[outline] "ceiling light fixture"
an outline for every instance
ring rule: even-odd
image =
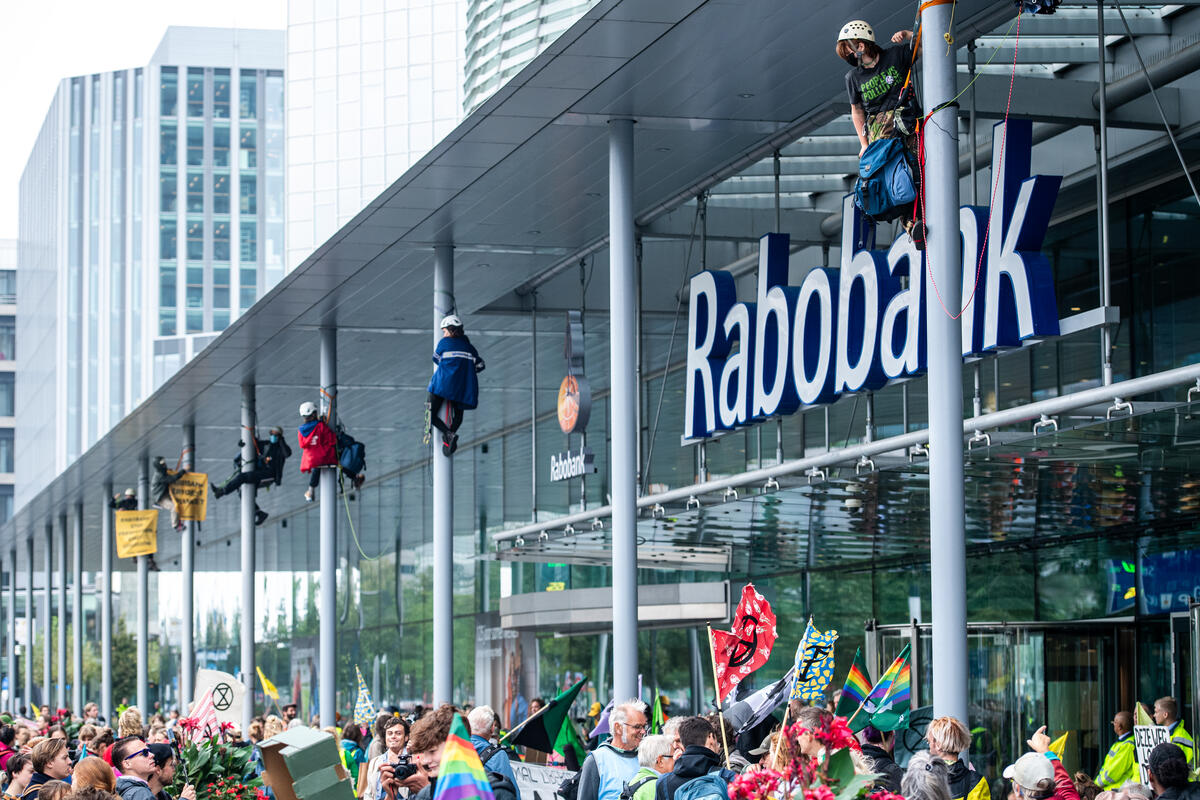
[[[737,95],[740,99],[750,99],[756,96],[751,92],[744,92]]]

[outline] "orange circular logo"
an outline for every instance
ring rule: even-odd
[[[590,415],[591,403],[590,387],[586,379],[580,376],[568,375],[562,381],[559,388],[557,403],[557,416],[560,428],[566,434],[584,431]]]

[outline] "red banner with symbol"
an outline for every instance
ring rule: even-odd
[[[747,584],[744,588],[733,619],[732,631],[711,630],[718,696],[718,702],[722,702],[745,677],[766,663],[777,636],[776,617],[766,599],[756,591],[752,584]]]

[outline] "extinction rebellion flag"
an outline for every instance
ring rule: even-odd
[[[712,643],[717,683],[718,703],[722,703],[732,690],[749,674],[763,665],[768,659],[777,636],[775,615],[764,597],[756,591],[752,584],[746,584],[734,616],[732,631],[712,630]]]

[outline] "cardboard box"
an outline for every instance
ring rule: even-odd
[[[342,766],[337,742],[327,732],[298,726],[258,744],[264,766],[264,781],[273,791],[278,800],[354,800],[354,790],[346,769]]]

